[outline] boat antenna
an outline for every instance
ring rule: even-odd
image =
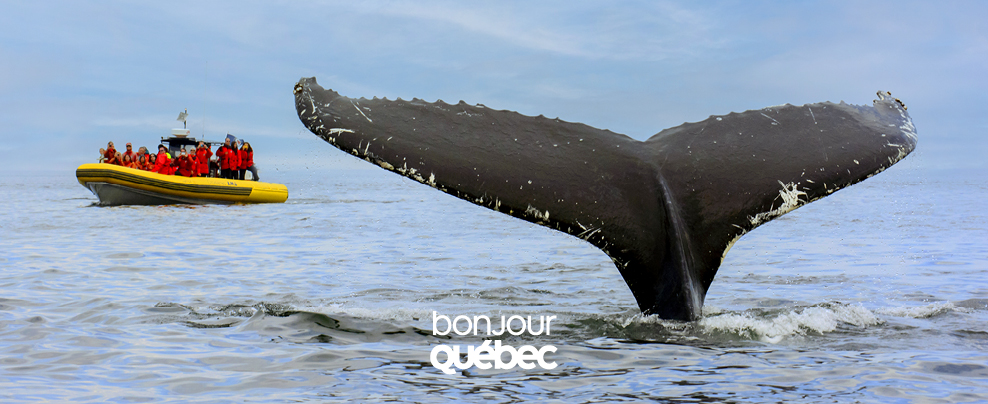
[[[205,99],[208,81],[208,60],[204,64],[204,83],[202,99],[202,104],[203,102],[202,109],[203,115],[201,132],[203,142],[205,139],[205,121],[206,117],[205,110],[206,101]]]
[[[183,129],[186,128],[186,119],[188,115],[187,113],[187,109],[184,110],[186,111],[180,113],[177,119],[178,121],[182,121],[183,123]]]

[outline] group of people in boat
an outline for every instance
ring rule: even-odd
[[[151,154],[146,147],[141,147],[135,152],[131,143],[126,143],[126,149],[123,153],[116,150],[112,141],[108,143],[107,148],[99,150],[101,163],[114,164],[125,167],[168,175],[177,175],[189,177],[215,177],[241,180],[245,180],[246,171],[251,171],[254,182],[259,180],[258,173],[253,161],[253,150],[250,143],[238,139],[235,143],[228,137],[215,153],[211,149],[205,142],[200,141],[194,151],[184,147],[178,151],[176,156],[172,156],[167,147],[161,144],[158,145],[157,154]],[[211,170],[211,163],[215,168]]]

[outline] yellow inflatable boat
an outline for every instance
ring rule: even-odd
[[[207,204],[260,203],[281,203],[286,201],[288,197],[287,187],[281,184],[213,178],[194,178],[172,175],[166,175],[109,164],[83,164],[77,168],[76,175],[80,184],[89,189],[99,198],[99,204],[108,206],[119,205]]]

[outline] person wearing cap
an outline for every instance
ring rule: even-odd
[[[127,144],[126,142],[126,149],[122,154],[124,158],[128,158],[129,156],[130,161],[135,161],[136,159],[136,154],[132,149],[132,145],[129,141]]]

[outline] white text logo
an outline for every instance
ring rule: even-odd
[[[460,346],[439,345],[433,348],[430,355],[431,364],[447,374],[454,374],[453,367],[464,370],[475,366],[480,369],[511,369],[518,365],[523,369],[532,369],[537,365],[544,369],[554,369],[558,365],[554,362],[545,362],[546,352],[556,352],[556,346],[548,345],[539,349],[529,345],[524,345],[516,349],[497,340],[491,345],[491,340],[485,340],[479,347],[469,346],[465,352],[461,351]],[[501,328],[495,331],[491,326],[490,318],[482,315],[471,318],[464,315],[457,316],[452,320],[447,316],[438,314],[433,311],[433,335],[447,335],[451,332],[462,336],[478,334],[482,322],[486,325],[485,333],[489,336],[508,334],[517,336],[527,332],[532,335],[550,335],[551,322],[557,316],[539,316],[538,323],[533,323],[531,315],[526,319],[520,316],[501,317]],[[439,326],[440,320],[446,323],[445,331],[440,331]],[[460,361],[461,353],[466,353],[466,361]],[[442,352],[447,357],[441,362],[439,356]],[[508,354],[509,359],[505,362],[503,354]],[[465,330],[457,326],[461,324],[466,325]],[[533,327],[538,324],[538,331]]]

